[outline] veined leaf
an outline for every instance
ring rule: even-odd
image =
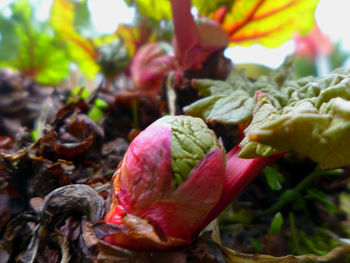
[[[60,47],[54,43],[54,39],[44,34],[40,34],[36,40],[36,56],[35,60],[37,60],[36,65],[37,70],[35,80],[43,84],[49,84],[53,85],[57,84],[67,77],[69,73],[69,61],[64,50],[60,49]],[[28,50],[28,49],[20,51],[23,58]]]
[[[298,31],[299,33],[304,34],[310,30],[314,24],[314,12],[319,0],[281,0],[277,1],[271,0],[235,0],[230,9],[225,8],[221,8],[214,12],[210,17],[220,22],[227,33],[228,33],[231,45],[250,45],[254,43],[259,43],[267,47],[277,47],[287,40],[291,38],[294,33]]]
[[[42,32],[37,32],[28,28],[27,30],[18,27],[16,31],[21,40],[21,44],[19,47],[17,60],[13,62],[13,65],[25,76],[33,78],[40,83],[54,85],[58,83],[68,76],[69,72],[69,62],[65,54],[64,50],[62,50],[55,40],[54,37]]]
[[[74,17],[75,13],[74,6],[69,0],[55,0],[52,5],[50,21],[52,26],[56,31],[61,38],[63,43],[67,43],[68,51],[71,58],[76,62],[83,73],[92,78],[98,73],[99,69],[98,64],[95,62],[97,58],[97,52],[91,40],[87,39],[82,36],[75,30],[74,25]]]
[[[45,25],[36,21],[33,16],[32,8],[27,0],[21,0],[11,5],[12,15],[10,18],[1,17],[0,22],[0,28],[4,28],[6,33],[0,42],[1,64],[7,67],[17,70],[27,77],[34,79],[40,83],[53,85],[57,84],[65,78],[69,72],[68,66],[69,62],[61,46]]]

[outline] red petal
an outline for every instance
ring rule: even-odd
[[[171,167],[171,127],[167,124],[156,122],[150,126],[136,137],[129,147],[125,157],[125,162],[122,167],[121,171],[120,190],[118,194],[118,198],[121,205],[125,207],[127,213],[133,213],[134,210],[137,210],[154,202],[160,200],[169,196],[171,191],[172,170]]]
[[[155,203],[144,209],[137,215],[143,218],[147,218],[151,223],[155,225],[167,235],[183,239],[190,242],[192,237],[193,232],[202,222],[206,217],[210,210],[215,206],[221,195],[223,187],[225,166],[225,162],[222,150],[216,149],[200,162],[187,180],[175,190],[175,192],[167,199]]]

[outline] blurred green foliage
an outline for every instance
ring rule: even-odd
[[[0,66],[18,70],[25,76],[32,78],[43,84],[56,84],[63,80],[69,73],[69,61],[61,44],[57,40],[55,35],[50,27],[46,23],[42,23],[36,20],[33,14],[33,9],[27,0],[20,0],[15,2],[9,6],[12,14],[9,18],[0,13],[0,28],[2,37],[0,43]]]

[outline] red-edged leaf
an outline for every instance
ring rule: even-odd
[[[98,73],[99,69],[96,60],[98,55],[93,43],[88,39],[80,35],[74,28],[74,5],[68,0],[55,0],[52,7],[50,21],[52,26],[65,43],[67,43],[69,55],[79,66],[82,72],[88,76],[92,78]]]
[[[254,43],[259,43],[268,47],[276,47],[292,37],[295,32],[299,32],[303,34],[307,33],[312,27],[314,22],[314,12],[319,0],[281,0],[277,1],[271,0],[236,0],[230,9],[225,8],[221,8],[211,15],[212,18],[221,23],[224,29],[229,36],[231,45],[237,44],[242,45],[250,45]]]

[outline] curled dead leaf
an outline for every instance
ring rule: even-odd
[[[94,223],[101,219],[104,213],[104,201],[102,197],[92,188],[86,185],[80,184],[76,184],[74,185],[67,185],[56,189],[49,194],[44,198],[44,203],[41,218],[42,223],[45,224],[49,223],[56,216],[67,216],[67,217],[73,213],[79,212],[85,215],[90,222]],[[60,219],[64,219],[63,217]]]

